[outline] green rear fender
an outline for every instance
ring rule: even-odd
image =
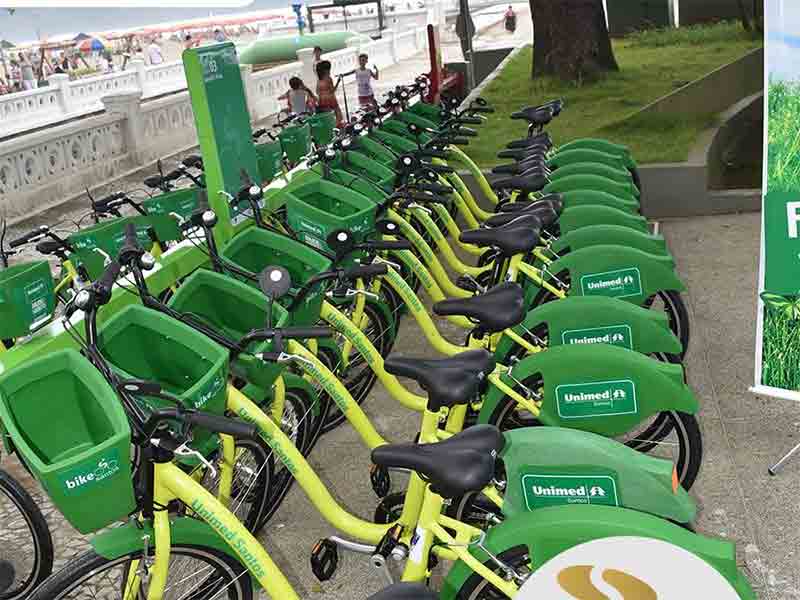
[[[506,520],[501,524],[490,529],[483,543],[484,547],[494,555],[518,546],[528,546],[532,564],[536,569],[555,556],[579,544],[608,537],[627,536],[652,538],[676,545],[700,557],[718,571],[737,591],[743,600],[755,600],[755,595],[746,580],[739,572],[736,564],[735,545],[728,541],[707,538],[693,533],[657,517],[625,509],[583,505],[547,508]],[[439,596],[443,600],[452,600],[473,572],[459,560],[448,573]],[[483,550],[475,548],[471,551],[482,562],[488,561],[489,557]]]
[[[618,170],[627,169],[625,162],[617,155],[590,148],[575,148],[570,150],[564,150],[558,152],[548,159],[548,165],[554,168],[559,168],[566,167],[572,164],[589,162],[594,163],[601,163]]]
[[[155,536],[151,525],[130,522],[122,526],[109,529],[93,537],[90,543],[95,552],[107,559],[112,560],[131,552],[143,549],[144,544],[143,539],[145,535],[149,536],[149,543],[152,548]],[[227,554],[236,560],[239,560],[222,538],[208,525],[204,522],[190,517],[178,517],[171,520],[170,527],[172,544],[208,546]]]
[[[580,503],[622,507],[652,514],[681,523],[691,523],[697,514],[696,504],[680,485],[673,491],[674,466],[671,461],[653,457],[630,448],[611,439],[581,431],[552,427],[531,427],[505,432],[506,443],[502,453],[507,483],[502,510],[506,518],[552,506]],[[562,495],[546,493],[551,486],[556,488]]]
[[[517,381],[537,386],[542,396],[539,419],[545,425],[583,430],[610,437],[620,436],[633,430],[649,417],[664,411],[677,411],[693,414],[699,410],[699,404],[691,389],[685,384],[682,366],[658,361],[636,352],[607,344],[573,344],[552,347],[546,351],[527,356],[514,365],[511,375],[505,374],[501,376],[507,386],[522,391]],[[478,419],[482,423],[492,423],[492,416],[505,394],[495,386],[491,386],[484,397]]]
[[[561,236],[550,246],[551,250],[559,254],[578,250],[588,247],[602,245],[618,245],[637,249],[656,257],[666,258],[665,262],[670,268],[674,267],[674,260],[667,248],[665,239],[659,235],[655,235],[618,225],[594,225],[571,231]]]
[[[638,190],[632,182],[627,184],[621,184],[602,176],[589,174],[573,174],[553,180],[542,189],[543,193],[556,193],[582,189],[594,189],[602,191],[630,200],[638,200],[639,196]]]
[[[626,199],[598,190],[584,190],[573,190],[562,193],[563,200],[565,208],[578,207],[588,205],[595,205],[612,207],[625,212],[638,215],[640,208],[639,202],[635,200]]]
[[[523,336],[526,331],[536,331],[545,326],[549,347],[564,345],[588,345],[596,343],[605,343],[630,349],[643,354],[659,353],[680,354],[683,349],[679,340],[669,328],[667,316],[662,312],[649,310],[615,298],[575,296],[552,302],[548,302],[528,312],[523,323],[514,328],[515,332]],[[503,336],[498,344],[495,355],[502,362],[508,364],[505,359],[515,344],[508,336]]]
[[[581,162],[577,163],[572,163],[554,170],[550,175],[551,182],[568,177],[576,175],[592,175],[602,177],[622,185],[628,185],[632,183],[632,177],[630,172],[626,168],[618,169],[602,163],[594,162]]]
[[[641,306],[648,299],[658,292],[670,290],[677,292],[685,291],[685,287],[672,268],[672,262],[669,257],[653,255],[638,249],[619,245],[597,245],[572,251],[549,265],[548,272],[556,275],[568,272],[570,281],[569,296],[601,296],[621,298]],[[559,278],[563,281],[563,275]]]
[[[628,227],[647,233],[651,232],[645,217],[610,206],[593,204],[565,208],[559,217],[558,224],[562,234],[588,226],[600,224],[610,224]]]
[[[617,144],[604,139],[596,138],[579,138],[559,146],[556,151],[556,155],[569,150],[578,149],[591,149],[595,150],[618,157],[625,162],[632,161],[630,152],[628,147],[623,145]]]

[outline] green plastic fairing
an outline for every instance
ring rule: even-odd
[[[514,365],[511,375],[501,375],[507,386],[523,391],[517,382],[539,383],[542,401],[538,418],[543,424],[587,431],[610,437],[620,436],[633,430],[649,417],[664,411],[678,411],[692,414],[698,412],[699,404],[691,389],[684,383],[684,373],[681,365],[660,362],[639,353],[607,344],[573,344],[553,347],[544,352],[529,355]],[[492,385],[485,395],[479,415],[479,423],[490,423],[496,407],[506,395],[498,388]]]
[[[601,176],[589,174],[574,174],[552,181],[543,188],[543,193],[555,193],[583,189],[595,189],[609,193],[625,199],[634,200],[638,200],[639,196],[639,191],[632,182],[628,184],[621,184]]]
[[[619,346],[644,354],[661,353],[680,354],[682,350],[680,342],[669,328],[667,316],[662,312],[649,310],[615,298],[575,296],[552,302],[548,302],[528,312],[523,323],[512,329],[522,337],[528,331],[537,331],[541,326],[545,325],[549,348],[564,345],[586,345],[601,343]],[[503,336],[497,346],[495,355],[501,363],[509,364],[506,358],[516,344],[507,336]]]
[[[558,219],[558,224],[562,234],[583,227],[600,224],[612,224],[632,228],[646,233],[650,232],[647,221],[644,217],[609,206],[593,205],[586,205],[565,208]]]
[[[591,190],[581,189],[562,193],[564,205],[566,209],[588,205],[608,206],[631,214],[638,215],[640,208],[639,202],[635,200],[626,199],[598,190]]]
[[[484,547],[494,555],[521,545],[529,548],[532,566],[536,569],[555,556],[579,544],[608,537],[627,536],[652,538],[676,545],[702,558],[727,579],[743,600],[755,600],[756,597],[746,579],[739,573],[736,563],[735,545],[729,541],[712,539],[697,535],[678,526],[653,516],[629,510],[599,506],[566,506],[543,509],[506,520],[501,524],[490,529],[483,543]],[[472,572],[465,564],[457,561],[448,573],[439,596],[441,600],[453,600]],[[474,546],[473,554],[483,562],[490,560],[488,554]]]
[[[506,444],[502,453],[506,474],[507,487],[504,495],[503,513],[506,518],[551,506],[575,504],[623,507],[655,515],[681,523],[690,523],[696,517],[696,505],[687,492],[680,486],[673,492],[673,465],[671,461],[651,457],[608,438],[581,431],[552,427],[532,427],[505,432]]]
[[[566,165],[554,170],[550,175],[551,181],[556,181],[568,177],[579,175],[591,175],[601,177],[627,187],[632,183],[632,177],[630,172],[625,168],[617,168],[598,162],[580,162]]]
[[[554,252],[559,254],[565,251],[575,251],[587,247],[601,245],[618,245],[637,249],[657,257],[662,257],[667,259],[664,264],[674,268],[674,260],[667,249],[666,242],[662,236],[647,233],[618,225],[594,225],[571,231],[559,237],[550,247]]]

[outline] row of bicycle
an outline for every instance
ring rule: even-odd
[[[722,581],[732,599],[756,597],[736,565],[734,544],[693,533],[696,504],[688,493],[703,462],[698,401],[686,383],[682,363],[691,327],[671,253],[639,213],[640,183],[636,164],[625,148],[604,140],[582,139],[557,146],[543,128],[564,109],[559,100],[511,115],[527,123],[529,133],[500,154],[514,161],[494,169],[499,178],[487,178],[460,147],[492,132],[475,130],[493,109],[479,99],[468,105],[418,102],[428,91],[425,77],[392,92],[380,108],[361,116],[288,173],[286,151],[272,168],[280,186],[259,186],[266,173],[243,173],[241,187],[222,208],[206,194],[202,160],[191,156],[182,166],[194,185],[178,192],[191,199],[180,210],[157,195],[149,203],[163,207],[98,223],[114,244],[88,251],[61,244],[62,259],[86,270],[79,286],[65,285],[63,327],[71,340],[0,374],[0,417],[8,442],[68,521],[82,533],[97,532],[91,548],[24,598],[251,598],[259,586],[272,598],[297,598],[295,590],[255,536],[268,523],[295,482],[337,534],[309,549],[311,571],[322,582],[334,576],[343,550],[368,554],[372,565],[390,575],[394,562],[402,566],[402,582],[374,598],[391,599],[535,597],[541,567],[586,543],[633,539],[668,545],[702,561],[706,578]],[[368,483],[380,500],[370,521],[353,515],[338,503],[306,458],[330,430],[346,421],[357,432],[373,462]],[[387,443],[362,408],[376,382],[419,419],[419,436],[409,443]],[[391,355],[400,328],[411,318],[441,358],[436,360]],[[432,311],[464,331],[463,345],[444,338],[422,297],[433,301]],[[422,588],[442,559],[453,562],[437,595]],[[119,193],[95,203],[98,212],[138,203]],[[5,332],[10,354],[25,350],[27,332]],[[31,243],[53,234],[39,230],[14,242]],[[417,395],[402,380],[416,381],[426,394]],[[156,188],[177,176],[158,174]],[[659,586],[638,575],[654,596]],[[411,472],[402,485],[392,473]],[[17,276],[17,290],[32,284]]]

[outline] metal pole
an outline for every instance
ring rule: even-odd
[[[471,91],[475,86],[475,76],[473,54],[473,48],[472,37],[474,32],[470,30],[470,25],[472,22],[470,13],[469,0],[459,0],[460,12],[464,20],[464,34],[467,39],[467,51],[469,55],[464,57],[467,64],[468,87]]]

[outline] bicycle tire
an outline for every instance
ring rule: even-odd
[[[22,578],[20,573],[15,572],[15,578],[10,587],[0,594],[0,600],[25,600],[35,588],[51,574],[54,556],[53,543],[48,525],[41,511],[33,499],[21,485],[5,471],[0,468],[0,494],[8,498],[16,507],[27,523],[31,538],[30,544],[33,549],[33,564],[29,572]],[[15,545],[17,551],[25,545]],[[12,565],[16,567],[18,563],[11,560]]]
[[[60,571],[48,578],[33,594],[28,600],[68,600],[81,597],[72,593],[79,594],[87,589],[89,577],[101,575],[111,569],[141,558],[141,550],[132,551],[114,559],[108,559],[91,550],[71,561]],[[253,600],[252,582],[243,565],[231,556],[212,548],[193,545],[172,545],[171,552],[173,558],[182,556],[191,557],[216,568],[214,574],[228,582],[227,600]],[[191,597],[198,599],[212,597],[222,600],[226,598],[212,591],[205,593],[200,589]],[[124,582],[125,572],[123,571],[119,579]],[[166,594],[163,600],[171,600]],[[218,579],[211,575],[208,579]]]
[[[477,573],[472,573],[455,594],[456,600],[495,600],[505,596]],[[527,567],[530,561],[528,548],[524,546],[517,546],[507,549],[497,554],[502,563],[515,569]],[[483,564],[493,572],[499,572],[500,567],[494,562],[490,560]]]

